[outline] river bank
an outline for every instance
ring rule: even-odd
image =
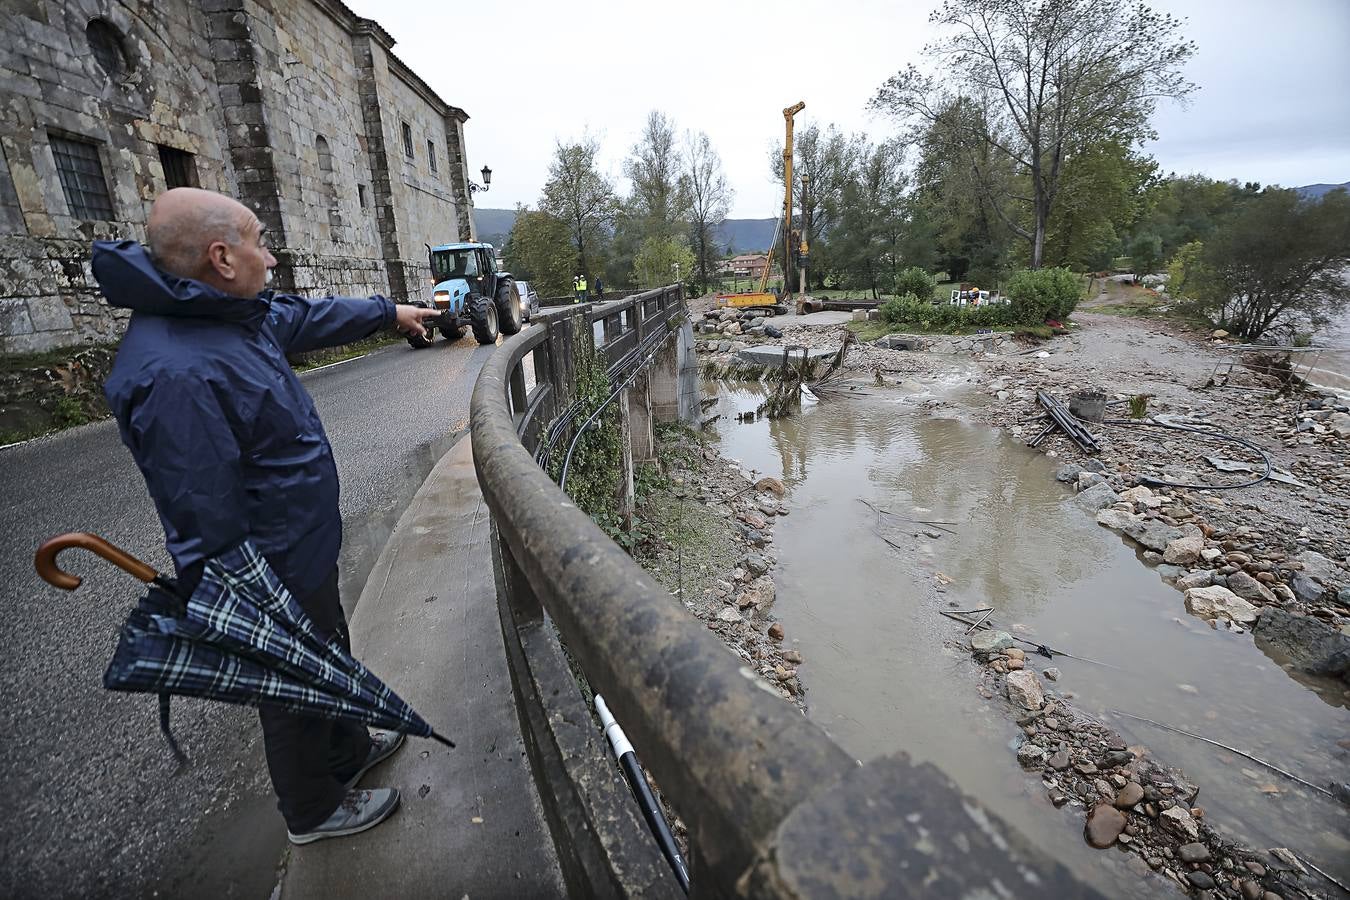
[[[1080,565],[1103,551],[1079,547],[1044,555],[1054,543],[1082,541],[1073,530],[1040,549],[1045,566],[1064,574],[1066,565],[1078,570],[1076,596],[1064,602],[1090,600],[1092,592],[1109,591],[1133,566],[1132,581],[1150,572],[1174,582],[1185,577],[1209,583],[1188,605],[1184,593],[1173,593],[1174,601],[1165,600],[1170,587],[1149,588],[1146,607],[1134,611],[1111,606],[1112,617],[1102,618],[1102,609],[1084,610],[1082,622],[1065,621],[1066,605],[1056,615],[1039,615],[1017,595],[1055,589],[1033,571],[1007,572],[1012,556],[1006,553],[983,575],[960,571],[954,562],[945,563],[946,586],[924,561],[942,557],[941,546],[954,540],[939,532],[928,538],[921,529],[901,540],[904,550],[878,543],[891,561],[909,559],[911,585],[931,579],[924,604],[958,603],[967,609],[1000,592],[1000,622],[1012,623],[1007,633],[1060,647],[1059,641],[1081,653],[1107,658],[1128,648],[1127,659],[1174,642],[1178,647],[1160,658],[1162,673],[1150,670],[1146,683],[1133,684],[1110,670],[1100,672],[1075,664],[987,648],[974,655],[961,627],[943,630],[945,648],[972,661],[970,672],[985,702],[1016,725],[1019,734],[1007,754],[1010,765],[1039,774],[1039,803],[1053,803],[1077,818],[1079,829],[1092,822],[1087,836],[1101,843],[1117,823],[1121,827],[1108,843],[1138,862],[1113,873],[1113,895],[1153,896],[1164,882],[1198,894],[1208,891],[1221,896],[1314,895],[1331,888],[1314,873],[1295,878],[1298,868],[1279,855],[1253,849],[1233,833],[1253,835],[1266,847],[1290,847],[1324,863],[1345,854],[1344,838],[1335,839],[1336,825],[1305,838],[1307,847],[1280,832],[1294,832],[1306,805],[1321,802],[1259,767],[1224,754],[1252,785],[1244,788],[1182,739],[1141,724],[1102,718],[1107,702],[1200,731],[1207,731],[1265,754],[1267,745],[1284,746],[1262,730],[1261,722],[1268,719],[1272,727],[1302,730],[1317,753],[1306,762],[1321,780],[1330,772],[1345,776],[1347,753],[1333,738],[1341,713],[1324,715],[1298,697],[1316,695],[1322,703],[1343,711],[1347,703],[1343,682],[1301,671],[1301,664],[1267,643],[1262,648],[1272,660],[1285,666],[1298,683],[1291,682],[1279,669],[1268,669],[1254,682],[1265,656],[1253,655],[1246,624],[1230,621],[1202,605],[1202,600],[1225,597],[1211,589],[1253,594],[1252,607],[1272,611],[1271,620],[1293,616],[1303,623],[1315,621],[1336,629],[1345,622],[1340,590],[1344,586],[1345,528],[1337,502],[1344,497],[1335,458],[1345,452],[1341,436],[1330,426],[1335,404],[1295,411],[1287,419],[1279,398],[1265,398],[1254,392],[1223,392],[1219,400],[1196,389],[1212,371],[1218,354],[1206,340],[1152,323],[1085,315],[1083,325],[1071,335],[1042,345],[980,346],[942,354],[888,350],[870,346],[851,356],[848,365],[858,384],[881,385],[878,396],[898,391],[912,409],[907,415],[935,416],[996,425],[1022,442],[1041,428],[1030,420],[1041,413],[1035,404],[1035,389],[1043,384],[1063,399],[1080,386],[1104,385],[1121,397],[1150,393],[1150,413],[1190,415],[1234,427],[1257,414],[1277,421],[1255,439],[1271,453],[1276,466],[1296,476],[1303,487],[1279,481],[1235,491],[1140,488],[1138,477],[1209,473],[1216,471],[1202,457],[1246,459],[1228,449],[1196,448],[1183,457],[1186,448],[1179,437],[1145,440],[1122,426],[1110,433],[1100,460],[1079,460],[1067,444],[1043,447],[1054,460],[1038,477],[1050,481],[1059,474],[1072,491],[1081,482],[1087,491],[1066,504],[1065,516],[1081,515],[1074,507],[1091,506],[1109,490],[1116,497],[1102,507],[1106,519],[1162,544],[1155,550],[1116,540],[1116,567],[1107,583],[1090,589],[1082,579],[1093,577]],[[808,630],[807,657],[814,657],[802,673],[813,692],[812,715],[862,758],[873,747],[913,740],[913,721],[924,721],[923,730],[937,735],[919,738],[919,753],[930,752],[943,766],[970,767],[957,781],[978,787],[984,782],[983,757],[965,761],[952,742],[971,743],[921,711],[922,700],[911,713],[899,713],[911,726],[897,731],[870,723],[859,726],[849,720],[875,708],[878,697],[907,710],[909,701],[889,692],[885,683],[871,683],[872,670],[888,670],[895,652],[889,646],[897,628],[912,632],[917,623],[912,613],[891,621],[889,604],[866,599],[868,620],[850,633],[848,622],[839,620],[825,597],[840,593],[839,574],[817,577],[821,559],[796,531],[804,523],[792,518],[780,543],[780,609],[790,632]],[[782,475],[794,504],[812,521],[812,540],[867,540],[848,531],[859,526],[841,499],[835,513],[822,521],[819,505],[833,502],[850,469],[863,468],[877,480],[877,465],[895,450],[854,460],[850,466],[839,465],[840,442],[892,448],[905,436],[877,423],[875,411],[848,424],[829,424],[831,437],[818,447],[819,437],[799,446],[789,434],[800,427],[795,418],[770,424],[767,439],[783,459],[761,462],[727,437],[752,431],[744,428],[723,432],[723,451]],[[919,509],[940,509],[944,512],[916,513],[913,518],[935,516],[958,523],[968,516],[993,514],[981,504],[963,512],[962,495],[987,493],[1014,508],[996,518],[1002,529],[1042,528],[1050,523],[1028,506],[1027,486],[985,486],[984,458],[965,458],[955,444],[921,437],[918,461],[929,480],[942,481],[943,466],[976,466],[966,484],[935,489],[945,495],[922,499],[929,487],[911,479],[888,490],[890,498],[896,489]],[[838,346],[843,330],[839,325],[817,325],[790,317],[779,321],[786,342],[818,347]],[[1011,673],[1039,670],[1040,702],[1033,711],[1010,697],[1006,679]],[[1003,787],[996,780],[976,790],[1010,819],[1035,815],[1023,800],[992,796]],[[942,706],[940,679],[916,679],[914,670],[901,667],[889,677],[905,676],[930,705]],[[1133,623],[1144,612],[1183,625],[1175,638],[1153,626],[1141,629]],[[1184,774],[1160,760],[1181,760],[1183,769],[1203,773],[1192,781],[1211,799],[1200,804]],[[798,418],[820,422],[843,414],[820,407]],[[1068,673],[1058,685],[1041,680],[1049,668]],[[1208,640],[1188,622],[1205,623],[1220,633]],[[841,695],[846,689],[866,696],[868,702],[853,704]],[[1046,836],[1071,858],[1082,859],[1058,837]],[[1319,806],[1317,816],[1330,815],[1343,834],[1345,819]],[[1111,545],[1110,532],[1100,528],[1093,546]],[[936,382],[958,385],[960,390],[928,390]],[[831,477],[834,490],[821,493],[821,478]],[[1320,554],[1332,563],[1318,570],[1318,559],[1305,553]],[[1184,537],[1167,562],[1161,558],[1171,545]],[[1143,879],[1134,888],[1122,888],[1135,874]],[[1135,630],[1143,630],[1147,639],[1134,646]],[[1271,804],[1280,811],[1262,814],[1260,803]],[[1143,793],[1138,801],[1126,804],[1136,787]],[[1115,639],[1100,633],[1103,628],[1117,628]],[[1220,701],[1232,682],[1237,693]],[[1328,721],[1311,729],[1305,723],[1320,719]],[[1089,523],[1099,509],[1084,510]],[[1253,583],[1266,589],[1271,599],[1252,587]],[[963,430],[961,440],[969,442],[972,433]],[[827,631],[827,642],[813,632]],[[1208,657],[1212,650],[1223,650],[1219,657]],[[831,641],[844,649],[833,654]],[[984,722],[976,730],[998,727]],[[1009,478],[991,471],[988,478]],[[945,601],[955,592],[960,601]],[[1114,602],[1127,603],[1127,593]],[[752,407],[754,397],[740,405]],[[1247,501],[1245,493],[1260,491]],[[921,640],[912,652],[923,651]],[[840,470],[827,476],[822,469]]]

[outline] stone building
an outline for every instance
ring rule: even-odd
[[[0,0],[0,352],[24,352],[117,338],[124,323],[99,295],[87,260],[92,239],[122,237],[143,240],[149,205],[168,186],[192,185],[232,194],[257,212],[279,263],[272,285],[278,289],[407,298],[430,280],[424,245],[472,239],[471,199],[464,148],[464,111],[445,102],[390,51],[395,40],[376,23],[331,0]]]

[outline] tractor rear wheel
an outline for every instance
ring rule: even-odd
[[[498,288],[496,303],[501,332],[509,336],[518,333],[523,326],[524,318],[518,289],[513,281],[507,281]]]
[[[471,321],[474,337],[480,345],[489,345],[495,343],[499,334],[497,305],[489,297],[476,297],[472,299],[471,316]]]

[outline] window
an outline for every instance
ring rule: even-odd
[[[363,184],[358,184],[358,197],[360,208],[365,209],[367,208],[366,186]]]
[[[95,59],[108,75],[113,78],[118,78],[130,68],[129,61],[126,55],[120,31],[105,18],[93,18],[86,27],[86,36]]]
[[[338,204],[338,200],[334,177],[333,161],[330,147],[324,135],[317,135],[315,141],[316,153],[321,176],[323,198],[326,204],[330,226],[341,226],[342,222]]]
[[[414,152],[411,126],[407,123],[403,121],[402,126],[402,135],[405,153],[406,156],[411,159],[414,158]]]
[[[97,145],[86,141],[49,135],[50,143],[61,183],[72,215],[78,218],[93,220],[114,220],[114,215]]]
[[[427,140],[427,149],[430,165],[430,170],[434,173],[438,171],[437,165],[437,161],[434,142]]]
[[[171,189],[178,187],[198,187],[199,183],[193,154],[165,145],[157,145],[167,187]]]

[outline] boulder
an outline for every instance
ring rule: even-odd
[[[1083,471],[1081,467],[1075,464],[1070,463],[1062,466],[1055,472],[1055,479],[1061,483],[1072,484],[1077,482],[1079,473]]]
[[[1099,483],[1081,492],[1074,497],[1074,503],[1089,512],[1094,514],[1101,510],[1114,504],[1119,499],[1109,484]]]
[[[1336,412],[1329,418],[1328,425],[1333,433],[1340,438],[1350,438],[1350,414],[1342,412]]]
[[[765,324],[763,331],[764,336],[773,339],[781,339],[783,336],[783,332],[775,326],[771,324]]]
[[[1197,561],[1204,546],[1204,537],[1197,527],[1168,543],[1163,552],[1164,562],[1176,565],[1190,565]]]
[[[1102,473],[1088,472],[1084,471],[1079,473],[1076,484],[1077,490],[1081,492],[1105,481],[1105,477]]]
[[[1199,830],[1198,825],[1188,810],[1180,806],[1174,806],[1169,809],[1162,811],[1159,816],[1159,821],[1165,829],[1188,842],[1196,841],[1199,837]]]
[[[1046,757],[1046,753],[1043,749],[1028,741],[1023,743],[1017,750],[1017,760],[1022,767],[1030,769],[1043,767]]]
[[[1006,677],[1006,686],[1009,699],[1018,706],[1028,710],[1038,710],[1044,702],[1044,694],[1039,678],[1034,671],[1024,669],[1010,672]]]
[[[1229,575],[1226,580],[1226,587],[1235,594],[1243,599],[1253,603],[1274,604],[1276,599],[1273,593],[1263,584],[1245,571],[1239,571]]]
[[[1259,613],[1256,607],[1239,597],[1227,588],[1219,586],[1191,588],[1185,592],[1185,604],[1188,611],[1195,615],[1208,620],[1220,619],[1241,624],[1250,624],[1257,620]]]
[[[1098,805],[1089,813],[1085,827],[1085,837],[1090,845],[1099,849],[1104,849],[1113,845],[1124,830],[1127,823],[1126,816],[1111,805],[1103,803]]]
[[[1116,509],[1102,509],[1097,513],[1096,520],[1098,524],[1118,532],[1122,532],[1138,521],[1138,517],[1131,513]]]
[[[1147,549],[1163,552],[1170,543],[1183,536],[1182,530],[1155,519],[1139,519],[1123,530],[1126,535]]]
[[[986,654],[1001,651],[1012,646],[1014,638],[1008,633],[1003,631],[987,630],[979,630],[970,639],[971,649],[977,653]]]
[[[1214,570],[1202,569],[1187,573],[1176,580],[1175,587],[1184,592],[1194,588],[1208,587],[1214,584]]]
[[[1278,607],[1265,609],[1253,632],[1258,643],[1287,657],[1298,667],[1314,674],[1340,677],[1350,681],[1350,637],[1331,625],[1314,616],[1300,615]]]
[[[776,590],[774,584],[769,578],[761,576],[752,581],[738,598],[737,605],[744,609],[752,607],[759,611],[766,609],[773,603],[776,597]]]

